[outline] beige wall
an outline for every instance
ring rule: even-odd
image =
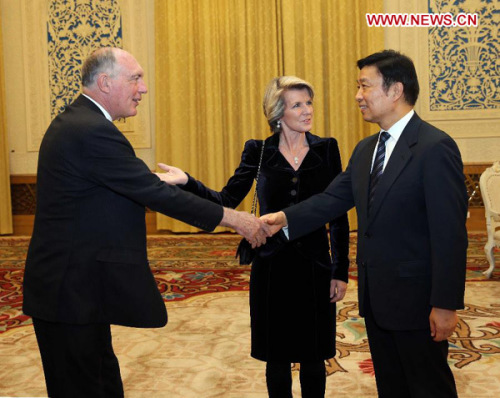
[[[6,114],[7,134],[11,174],[35,174],[38,152],[33,148],[37,145],[33,135],[42,136],[50,121],[50,114],[46,111],[39,111],[47,102],[46,91],[40,79],[46,78],[43,59],[45,52],[46,33],[44,29],[47,13],[48,0],[32,2],[0,0],[4,51],[6,98]],[[138,156],[145,160],[149,167],[155,169],[154,80],[154,0],[119,0],[123,20],[123,33],[124,47],[134,53],[145,69],[149,92],[138,111],[146,119],[141,122],[140,133],[148,136],[148,145],[136,145]],[[424,84],[422,94],[417,104],[417,110],[425,119],[443,129],[456,139],[462,153],[464,162],[491,162],[500,158],[500,118],[486,112],[449,112],[445,115],[434,115],[425,108],[428,90]],[[416,62],[421,83],[426,81],[429,65],[426,51],[427,39],[427,28],[386,28],[385,40],[386,48],[398,49],[411,56]],[[427,12],[428,0],[384,0],[385,12]],[[479,4],[478,0],[467,0],[465,4],[472,9]],[[172,126],[171,130],[160,134],[171,134],[176,130],[182,130],[182,126]],[[33,98],[32,92],[38,93],[39,98]]]
[[[47,39],[47,22],[50,0],[24,1],[0,0],[4,49],[6,100],[7,135],[10,165],[10,174],[36,174],[39,142],[50,122],[48,58]],[[138,110],[138,115],[126,125],[119,126],[136,148],[136,152],[151,168],[155,168],[154,138],[154,0],[119,0],[123,31],[123,48],[133,53],[145,70],[149,93],[144,98]]]

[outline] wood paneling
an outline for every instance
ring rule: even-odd
[[[36,202],[36,175],[16,175],[11,177],[12,206],[13,212],[14,235],[30,235],[32,231]],[[467,220],[467,229],[470,231],[486,231],[484,212],[484,208],[479,187],[479,177],[486,168],[491,166],[491,164],[479,163],[471,163],[464,165],[464,171],[466,184],[469,197],[469,216]],[[148,210],[146,214],[146,226],[148,234],[166,234],[171,233],[168,231],[158,231],[156,224],[156,213]]]

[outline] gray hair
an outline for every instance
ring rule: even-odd
[[[107,73],[110,77],[114,77],[116,73],[115,67],[116,65],[116,58],[114,49],[110,47],[101,48],[91,53],[89,57],[84,62],[82,69],[82,85],[85,87],[92,87],[96,82],[97,76],[101,73]]]
[[[311,84],[295,76],[280,76],[272,79],[266,88],[263,100],[263,110],[270,126],[272,132],[276,133],[281,131],[281,128],[278,128],[278,120],[283,116],[285,108],[285,103],[283,95],[285,91],[307,89],[312,100],[314,97],[314,90]]]

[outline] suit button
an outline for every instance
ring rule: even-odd
[[[298,179],[297,177],[293,177],[291,181],[293,182],[291,183],[295,183],[293,184],[297,183]]]
[[[293,190],[290,192],[291,196],[296,196],[297,192],[296,190]]]
[[[368,233],[364,233],[364,237],[366,238],[370,238],[372,236]]]

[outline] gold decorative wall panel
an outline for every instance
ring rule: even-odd
[[[150,65],[154,62],[149,41],[155,39],[151,37],[150,15],[152,0],[57,0],[19,1],[0,0],[6,19],[3,29],[8,35],[4,37],[5,49],[7,90],[12,93],[7,104],[8,129],[11,169],[13,174],[35,173],[40,142],[52,118],[74,99],[80,91],[80,71],[83,60],[92,49],[110,45],[121,47],[133,54],[146,71],[146,80],[151,76]],[[145,148],[141,153],[147,153],[147,148],[151,148],[151,113],[149,96],[144,96],[136,117],[118,121],[116,125],[127,137],[135,148]],[[16,45],[10,45],[16,39]]]
[[[478,141],[465,140],[492,137],[500,138],[500,81],[498,65],[500,64],[500,43],[498,13],[499,0],[463,0],[459,1],[441,0],[427,0],[425,12],[450,13],[455,17],[461,13],[479,14],[478,26],[418,28],[402,33],[416,35],[423,29],[427,30],[427,35],[418,35],[418,59],[422,61],[418,66],[421,89],[418,109],[421,116],[459,140],[459,145],[466,151],[469,146],[478,144]],[[497,160],[497,156],[492,159],[464,159],[468,161]],[[500,151],[500,141],[493,144]]]
[[[478,14],[478,26],[404,27],[385,27],[385,47],[402,51],[414,60],[420,84],[420,94],[415,108],[421,117],[451,135],[457,142],[466,162],[491,162],[499,159],[500,147],[500,50],[499,11],[500,0],[384,0],[384,13],[427,14],[449,13],[455,20],[459,14]]]
[[[109,46],[122,48],[122,31],[120,7],[116,0],[99,0],[85,1],[51,0],[49,4],[47,32],[50,92],[51,118],[56,116],[79,95],[81,88],[81,68],[84,60],[95,48]]]
[[[499,1],[483,0],[454,1],[450,0],[429,0],[429,12],[442,14],[449,13],[453,16],[461,14],[477,14],[479,21],[479,26],[448,28],[450,27],[431,27],[428,32],[429,58],[429,108],[430,112],[441,111],[460,111],[462,116],[467,116],[470,111],[481,110],[484,117],[497,117],[500,110],[500,39]]]

